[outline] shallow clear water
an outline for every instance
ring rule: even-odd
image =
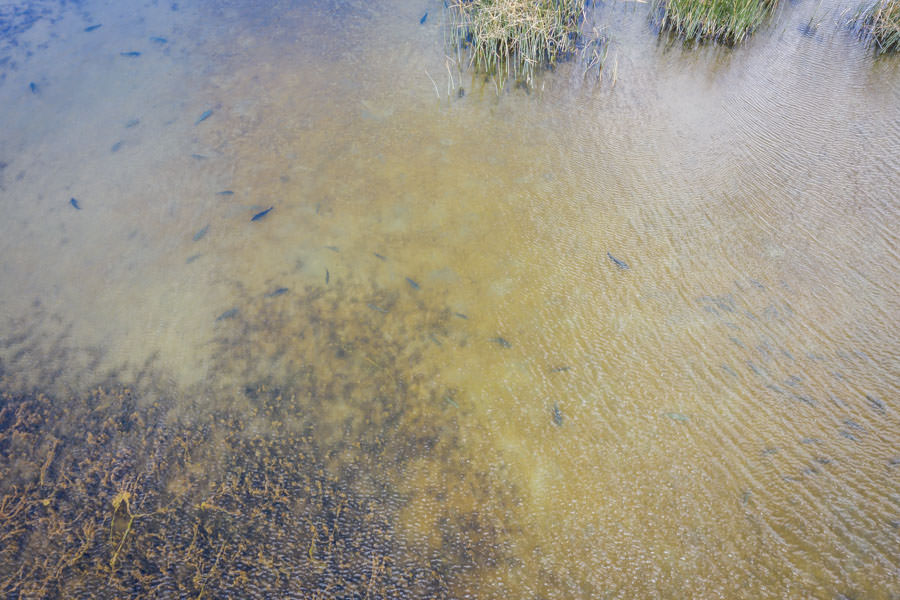
[[[394,564],[394,593],[486,598],[703,597],[896,597],[900,592],[900,339],[900,157],[900,60],[873,57],[837,22],[846,4],[785,3],[773,23],[736,50],[669,44],[649,30],[645,3],[597,6],[591,16],[610,30],[614,44],[601,81],[576,59],[539,78],[535,90],[508,89],[501,94],[445,57],[438,3],[366,2],[65,3],[34,0],[8,10],[0,44],[0,254],[0,363],[4,391],[16,397],[41,391],[64,407],[98,389],[131,389],[137,410],[157,410],[162,429],[209,422],[195,468],[212,474],[204,485],[179,472],[159,477],[169,496],[208,500],[233,448],[215,433],[220,414],[240,422],[241,438],[277,441],[303,435],[316,459],[307,466],[353,502],[377,506],[353,527],[390,532],[362,569],[323,570],[321,530],[335,533],[342,509],[319,514],[303,503],[309,488],[293,487],[281,543],[301,549],[274,561],[298,574],[283,587],[335,597],[377,596],[377,574]],[[230,589],[261,597],[237,577],[236,535],[209,550],[200,594]],[[307,463],[289,457],[242,467],[273,478],[291,469],[306,477]],[[93,549],[107,565],[118,535]],[[62,416],[58,431],[81,432],[85,424]],[[116,532],[122,515],[113,511],[100,525]],[[820,24],[812,37],[797,29],[813,16]],[[15,473],[27,480],[7,459],[5,493]],[[6,577],[29,552],[3,563]]]

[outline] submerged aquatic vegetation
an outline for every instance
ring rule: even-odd
[[[450,330],[451,309],[426,308],[427,297],[347,284],[337,277],[329,286],[279,288],[246,304],[216,327],[214,370],[232,383],[175,400],[149,382],[133,388],[116,383],[87,394],[65,397],[5,392],[7,382],[0,364],[0,598],[220,598],[452,598],[455,588],[511,564],[509,539],[518,529],[499,516],[520,503],[515,487],[473,466],[459,432],[467,404],[457,390],[439,384],[420,358],[435,349],[434,340],[465,345],[465,332]],[[445,469],[461,484],[455,489],[413,487],[409,483],[421,474]],[[436,517],[423,524],[416,517],[426,509]],[[375,319],[365,304],[369,299],[380,313]],[[479,431],[478,423],[467,419],[466,431]]]
[[[771,14],[778,4],[778,0],[654,0],[651,12],[652,18],[661,31],[670,31],[686,40],[710,40],[729,45],[739,44]]]
[[[853,20],[859,27],[860,34],[864,37],[875,47],[878,52],[900,52],[900,0],[875,0],[874,2],[860,10]]]
[[[579,0],[448,0],[447,6],[451,45],[456,51],[461,64],[464,54],[475,69],[493,77],[499,89],[509,77],[531,85],[537,70],[551,66],[576,51],[584,15],[584,3]]]

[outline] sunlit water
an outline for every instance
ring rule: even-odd
[[[134,389],[138,407],[163,406],[165,423],[189,423],[234,414],[248,436],[264,439],[305,434],[322,459],[308,469],[332,474],[343,495],[381,507],[370,523],[391,533],[365,574],[320,589],[321,597],[366,597],[389,562],[410,594],[482,598],[892,598],[900,596],[900,125],[900,60],[873,57],[838,23],[844,4],[785,3],[774,22],[737,50],[669,44],[650,29],[644,3],[597,7],[591,15],[614,39],[601,79],[576,59],[541,77],[532,91],[496,89],[445,57],[439,2],[358,2],[60,3],[36,0],[5,11],[0,49],[0,253],[0,364],[4,391],[20,395],[39,390],[63,403],[101,387]],[[322,574],[309,532],[332,526],[304,513],[303,490],[297,488],[284,534],[303,551],[280,558],[309,582]],[[203,595],[228,586],[259,596],[230,571],[229,549],[213,547]],[[177,473],[165,485],[174,496],[189,485]],[[223,468],[212,450],[200,468]],[[812,36],[800,32],[811,17],[819,24]],[[304,458],[286,458],[302,473]]]

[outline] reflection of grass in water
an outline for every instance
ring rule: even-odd
[[[777,6],[779,0],[653,0],[651,15],[661,31],[670,31],[687,40],[710,40],[730,45],[739,44],[768,18]]]
[[[900,51],[900,0],[877,0],[862,10],[852,19],[858,24],[861,34],[866,37],[878,52],[893,52]]]
[[[514,506],[514,499],[485,473],[473,472],[458,443],[457,413],[440,399],[454,394],[430,381],[431,372],[409,373],[409,361],[424,352],[425,332],[449,337],[440,312],[424,310],[420,299],[406,306],[400,298],[336,289],[311,290],[301,298],[280,297],[242,308],[240,319],[223,325],[221,368],[258,376],[278,356],[294,376],[289,384],[270,376],[268,384],[251,384],[233,397],[217,396],[211,405],[199,405],[190,422],[173,422],[172,407],[144,406],[129,390],[101,391],[63,404],[44,396],[4,396],[0,417],[0,595],[75,597],[79,596],[282,597],[290,592],[305,597],[448,597],[456,573],[502,566],[507,555],[500,538],[509,531],[480,510],[484,504]],[[398,526],[398,514],[422,498],[439,513],[436,547],[413,543]],[[425,469],[448,474],[474,501],[468,507],[442,504],[446,489],[419,489],[405,484],[407,473]],[[373,299],[390,308],[390,316],[366,311],[366,302]],[[292,305],[301,318],[288,318]]]
[[[500,88],[509,77],[531,84],[538,69],[552,66],[565,57],[575,52],[582,22],[584,18],[584,3],[576,0],[452,0],[446,4],[448,10],[451,45],[455,47],[459,56],[466,52],[474,68],[493,77]],[[598,39],[589,45],[596,54],[599,43]]]

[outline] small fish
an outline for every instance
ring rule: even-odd
[[[805,403],[811,406],[816,406],[816,401],[808,396],[794,393],[792,394],[793,398],[797,400]]]
[[[862,431],[865,428],[851,419],[846,419],[842,422],[849,427],[849,428]]]
[[[810,22],[799,25],[797,29],[803,37],[814,37],[816,33],[817,29],[815,25],[811,22]]]
[[[373,253],[374,256],[379,259],[383,261],[386,261],[387,259],[385,256],[380,254],[376,252],[377,253]]]
[[[783,394],[784,390],[773,384],[766,384],[766,386],[765,387],[775,392],[776,393]]]
[[[419,21],[420,24],[425,24],[426,21],[428,16],[428,12],[426,11]]]
[[[731,336],[729,338],[732,343],[733,343],[739,347],[739,348],[746,349],[746,347],[738,338]]]
[[[385,313],[389,311],[374,304],[368,302],[367,307],[378,312]]]
[[[734,377],[738,377],[738,375],[732,368],[725,364],[722,364],[721,367],[725,372]]]
[[[213,110],[211,109],[207,109],[209,110],[204,111],[195,122],[195,126],[199,124],[207,119],[213,114]]]
[[[32,94],[37,94],[39,90],[39,89],[36,83],[32,82],[29,83],[29,88]]]
[[[688,416],[678,412],[667,412],[662,415],[677,422],[687,422],[691,419]]]
[[[257,221],[262,219],[274,209],[274,207],[269,207],[269,208],[259,212],[254,215],[251,219],[251,221]]]
[[[81,208],[77,199],[76,198],[72,197],[69,202],[71,206],[75,208],[77,210],[81,210]]]
[[[206,160],[208,157],[204,155],[195,153],[190,155],[192,156],[191,157],[196,160]]]
[[[329,283],[330,279],[330,274],[328,269],[326,269],[325,282],[327,284]]]
[[[325,248],[334,252],[339,253],[340,251],[339,247],[335,246],[325,246]]]
[[[621,269],[626,270],[630,268],[628,264],[612,255],[610,252],[606,252],[608,257],[617,267]]]
[[[868,402],[872,405],[872,407],[880,412],[885,412],[885,404],[880,400],[867,394],[866,393],[865,397]]]
[[[570,368],[569,366],[559,366],[551,369],[550,371],[554,373],[559,372],[567,372],[571,369]]]
[[[125,128],[132,128],[136,126],[140,123],[139,119],[135,118],[130,120],[125,124]]]
[[[742,502],[743,504],[747,504],[750,500],[752,495],[750,490],[744,490],[742,494]]]
[[[208,224],[195,233],[193,237],[193,241],[196,242],[203,238],[207,233],[209,229],[209,225]]]
[[[154,36],[149,38],[151,42],[153,42],[159,44],[165,44],[169,41],[165,38],[157,36]]]
[[[429,333],[429,337],[437,346],[442,347],[443,344],[440,341],[432,332],[430,335]]]
[[[559,408],[557,404],[554,404],[552,410],[552,420],[555,426],[560,426],[563,424],[563,415]]]
[[[828,458],[819,456],[817,456],[813,459],[820,464],[824,465],[831,464],[832,460]]]
[[[460,87],[457,92],[457,98],[461,99],[461,98],[465,97],[465,89],[462,87]]]
[[[492,337],[490,341],[494,342],[500,345],[501,347],[506,348],[510,348],[513,346],[510,342],[503,338],[498,336],[498,337],[493,338]]]
[[[220,321],[233,318],[239,313],[239,309],[235,307],[228,310],[219,315],[216,319],[216,321]]]
[[[450,397],[445,395],[444,399],[445,403],[449,404],[455,407],[455,408],[459,408],[459,405]]]
[[[852,433],[842,429],[843,430],[839,430],[840,435],[850,440],[855,442],[859,442],[859,439],[853,434]]]
[[[117,142],[111,146],[110,150],[111,154],[116,152],[121,148],[123,143],[122,141]]]
[[[817,438],[803,438],[799,441],[803,444],[820,444],[821,442],[822,441]]]
[[[763,455],[772,455],[777,453],[778,449],[774,447],[766,447],[762,452]]]
[[[409,285],[415,290],[419,290],[420,286],[417,282],[412,279],[406,276],[406,280]]]
[[[96,30],[102,26],[102,24],[97,24],[86,27],[83,32],[91,32]]]
[[[890,466],[896,466],[900,465],[900,456],[896,456],[889,459],[888,464]]]
[[[765,286],[761,283],[758,281],[754,279],[749,279],[749,281],[752,285],[758,289],[764,290]]]
[[[126,57],[137,57],[141,55],[141,52],[137,51],[128,51],[124,52],[120,52],[120,55]]]
[[[186,264],[190,264],[200,258],[203,255],[198,253],[198,254],[191,255],[191,256],[187,258],[185,262]]]
[[[753,373],[759,376],[762,376],[762,374],[758,368],[751,361],[747,361],[747,363],[746,363]]]
[[[280,287],[270,292],[265,295],[267,298],[271,298],[275,297],[280,296],[287,293],[289,289],[285,287]]]
[[[455,313],[454,313],[456,317],[466,320],[468,320],[468,316],[462,313],[457,312]]]

